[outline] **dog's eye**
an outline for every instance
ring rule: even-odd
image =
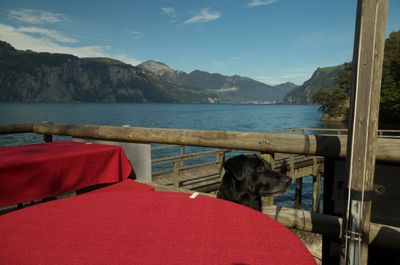
[[[258,167],[257,166],[256,172],[259,173],[263,173],[265,170],[266,169],[262,166]]]

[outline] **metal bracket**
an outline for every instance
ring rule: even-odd
[[[372,201],[375,197],[379,196],[384,195],[385,191],[385,187],[382,185],[374,185],[372,190],[363,191],[351,190],[350,195],[351,200],[364,201]]]
[[[346,231],[345,235],[343,236],[346,238],[353,241],[357,241],[361,242],[362,240],[362,233],[358,232],[350,231]]]
[[[351,200],[362,201],[372,201],[375,197],[384,195],[386,188],[382,185],[374,185],[372,190],[368,190],[360,191],[352,189],[351,188],[350,198]],[[343,188],[345,193],[346,197],[348,193],[348,188],[344,186],[344,182],[339,182],[338,185],[338,189]]]

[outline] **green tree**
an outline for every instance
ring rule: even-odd
[[[396,32],[392,32],[385,43],[385,49],[382,73],[381,95],[380,108],[380,123],[390,127],[400,126],[400,31]],[[349,97],[349,92],[351,85],[351,63],[344,63],[343,68],[338,71],[335,81],[337,86],[338,87],[327,91],[320,91],[313,95],[312,100],[316,103],[320,104],[320,111],[332,117],[342,116],[347,118],[348,109],[347,104],[345,104]]]
[[[312,101],[318,103],[320,106],[319,111],[333,118],[337,117],[341,117],[345,120],[347,120],[348,104],[347,104],[349,96],[349,91],[351,84],[351,63],[345,63],[337,73],[335,80],[336,88],[325,90],[321,90],[316,93],[312,96]]]
[[[385,124],[392,125],[400,126],[400,31],[396,32],[392,32],[387,40],[386,39],[385,46],[384,63],[383,65],[381,93],[380,112],[380,122]]]
[[[335,117],[344,116],[345,120],[347,118],[346,111],[346,106],[345,102],[348,98],[346,91],[340,88],[335,88],[327,90],[322,90],[316,93],[312,97],[312,101],[317,102],[320,106],[319,111],[328,115],[331,117]]]

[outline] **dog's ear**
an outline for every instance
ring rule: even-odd
[[[223,165],[223,166],[225,170],[226,171],[232,174],[236,180],[237,179],[239,181],[243,181],[245,177],[243,173],[242,167],[245,159],[245,157],[244,155],[240,155],[228,159]]]

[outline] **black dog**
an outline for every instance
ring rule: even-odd
[[[217,197],[223,199],[238,203],[254,209],[258,211],[262,210],[261,196],[266,196],[280,194],[286,191],[292,180],[290,177],[272,170],[270,164],[256,155],[241,155],[229,159],[223,164],[225,171]]]

